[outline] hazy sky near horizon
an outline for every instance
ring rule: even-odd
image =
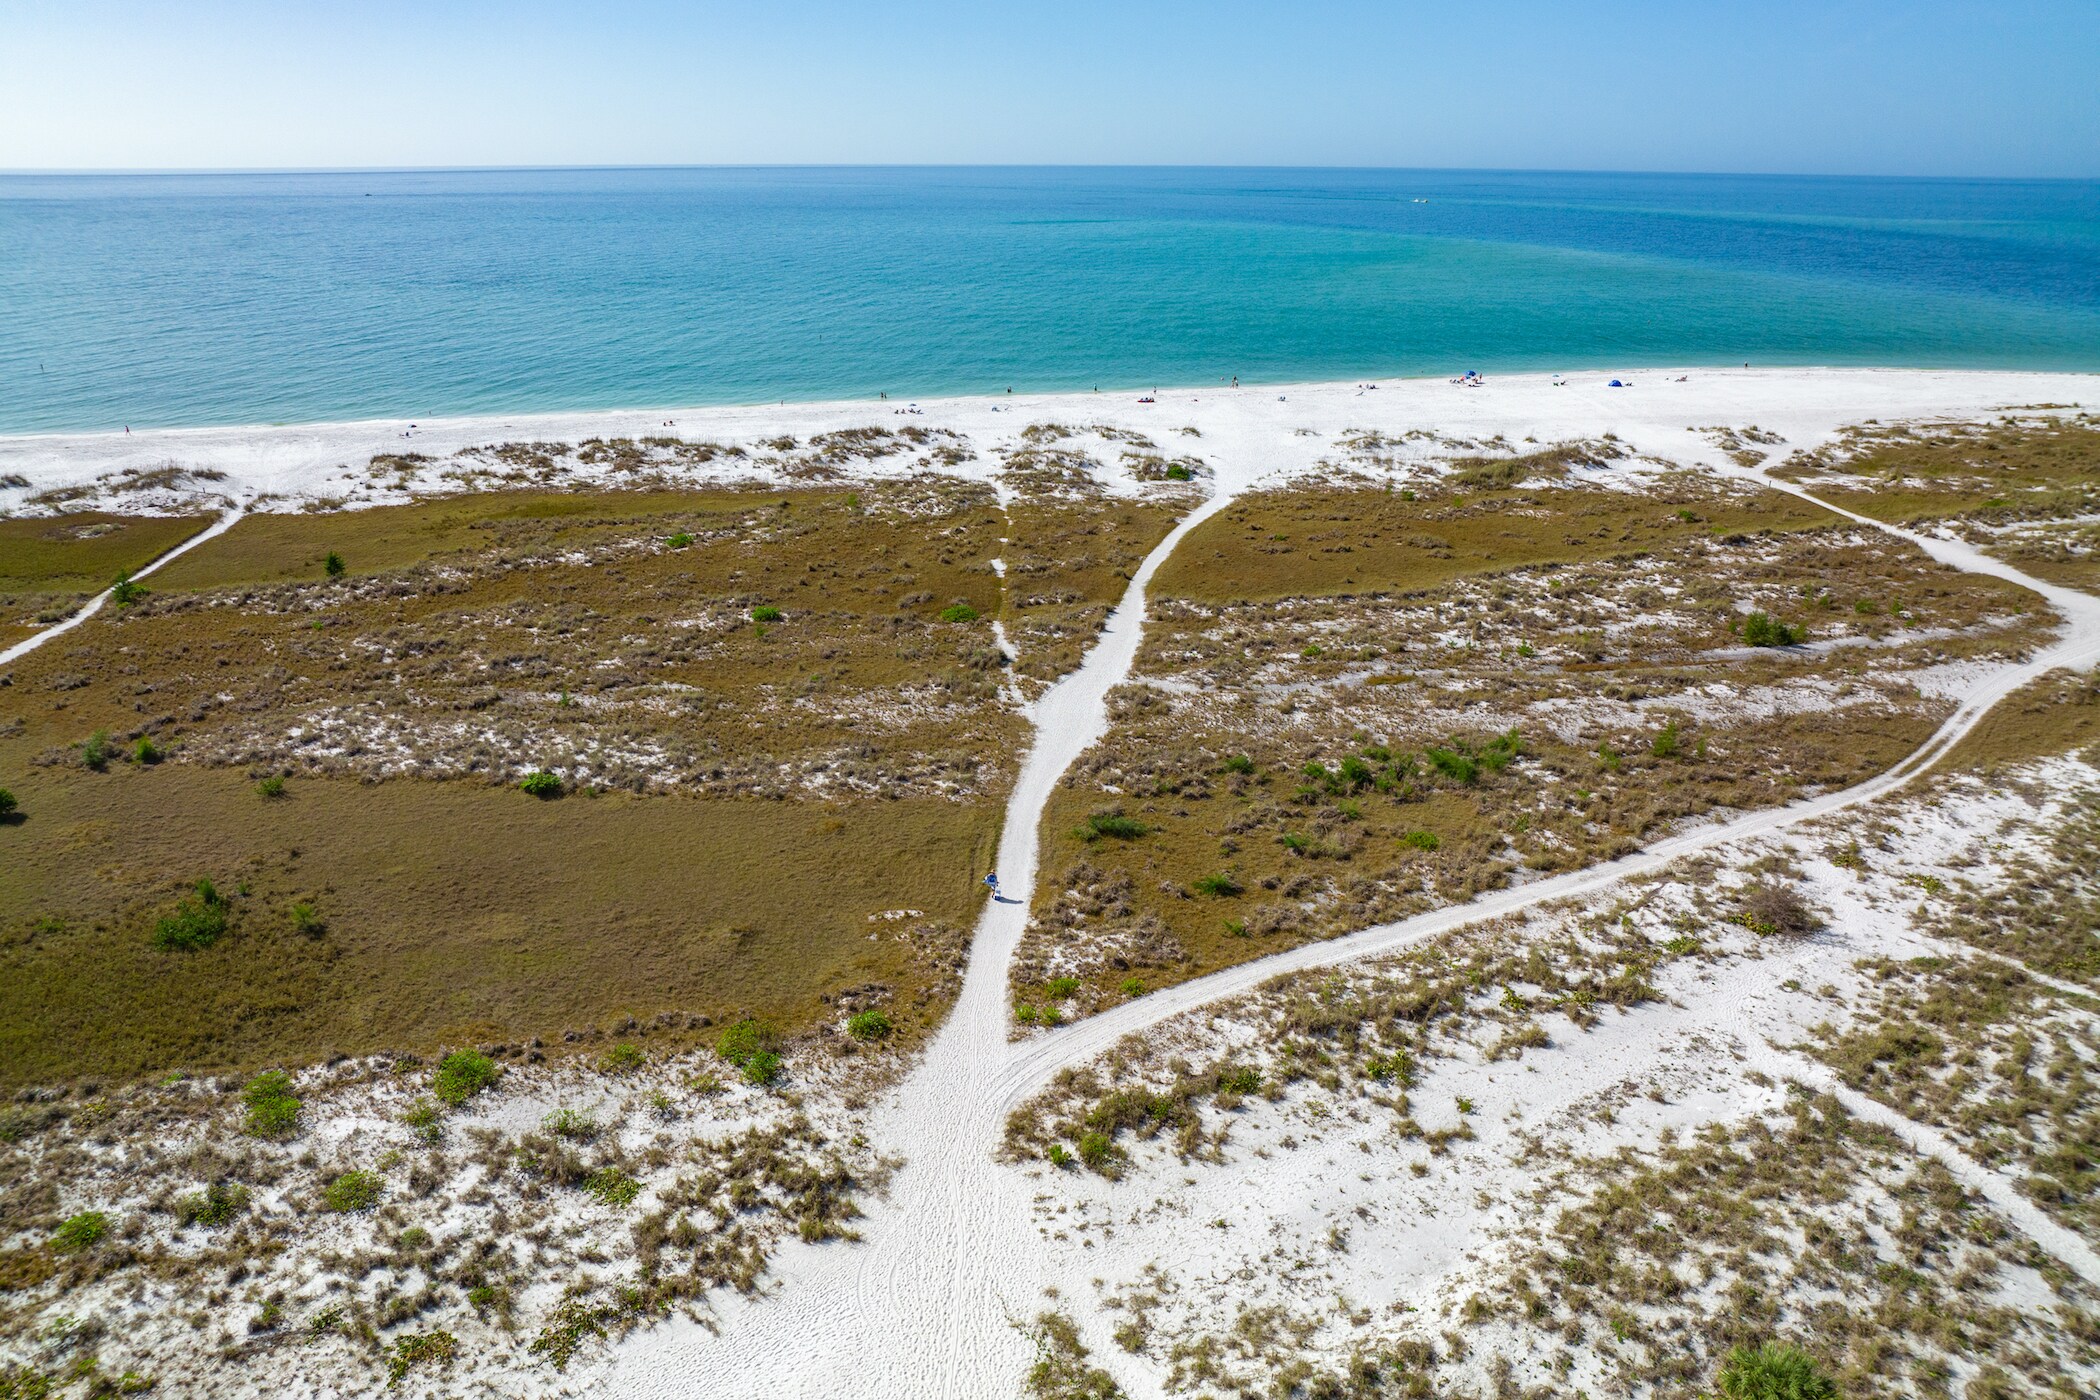
[[[1769,0],[1765,3],[1375,3],[1365,0],[1060,3],[1026,9],[962,0],[904,0],[886,5],[790,0],[761,4],[443,0],[273,0],[0,0],[0,168],[151,168],[704,163],[1154,163],[1336,165],[2100,177],[2100,0]]]

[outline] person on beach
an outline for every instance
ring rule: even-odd
[[[987,873],[984,883],[988,888],[993,898],[997,899],[999,895],[999,885],[997,873]]]

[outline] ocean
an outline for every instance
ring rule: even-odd
[[[1696,364],[1823,364],[2100,370],[2100,183],[1307,169],[700,168],[120,175],[0,174],[0,434],[847,398],[1268,382]]]

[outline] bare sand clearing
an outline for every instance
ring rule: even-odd
[[[488,443],[657,434],[739,443],[853,427],[918,425],[963,433],[981,454],[953,471],[996,479],[996,452],[1030,423],[1107,424],[1144,433],[1192,453],[1213,473],[1212,493],[1146,560],[1085,663],[1031,707],[1038,737],[1009,803],[998,868],[1012,899],[985,906],[960,1001],[923,1060],[874,1116],[879,1147],[905,1161],[886,1200],[871,1203],[861,1245],[788,1246],[762,1296],[723,1302],[709,1328],[680,1320],[630,1337],[604,1364],[566,1379],[594,1392],[627,1397],[880,1394],[975,1398],[1016,1393],[1033,1353],[1026,1327],[1053,1289],[1086,1296],[1097,1257],[1044,1246],[1031,1213],[1040,1177],[994,1160],[1006,1113],[1060,1068],[1081,1063],[1130,1033],[1250,989],[1278,973],[1390,952],[1462,924],[1598,891],[1701,850],[1752,840],[1890,793],[1928,768],[2000,698],[2049,668],[2100,662],[2100,600],[2033,580],[1950,538],[1908,536],[1941,561],[2021,583],[2047,598],[2068,622],[2059,640],[2023,665],[1969,678],[1958,709],[1927,747],[1899,768],[1851,790],[1682,832],[1636,856],[1241,966],[1134,1001],[1020,1045],[1008,1042],[1007,963],[1022,933],[1036,870],[1039,820],[1056,779],[1106,728],[1104,698],[1129,672],[1143,627],[1147,580],[1188,531],[1239,493],[1321,467],[1339,434],[1356,428],[1523,445],[1613,433],[1644,458],[1601,473],[1636,490],[1643,474],[1672,464],[1751,474],[1699,428],[1756,426],[1783,439],[1772,460],[1863,419],[1973,418],[2016,406],[2100,404],[2100,378],[2068,375],[1839,370],[1689,371],[1621,373],[1629,388],[1605,388],[1609,375],[1499,377],[1475,389],[1435,380],[1165,392],[1148,405],[1127,394],[1038,396],[923,402],[907,420],[894,403],[804,405],[274,429],[197,430],[0,440],[0,472],[21,473],[36,490],[167,465],[225,473],[212,488],[236,508],[274,494],[277,508],[340,495],[374,453],[445,454]],[[1083,1321],[1087,1339],[1132,1395],[1160,1394],[1161,1378],[1141,1361],[1109,1354],[1098,1321]],[[1404,1231],[1364,1244],[1365,1268],[1391,1271],[1423,1243]],[[2040,1243],[2089,1280],[2100,1266],[2074,1238],[2033,1230]],[[1963,1162],[1961,1172],[2009,1209],[2018,1203]],[[1921,1151],[1954,1157],[1944,1142],[1922,1131],[1912,1138]]]

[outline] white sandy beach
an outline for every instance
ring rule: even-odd
[[[1438,379],[1382,380],[1375,389],[1341,383],[1161,391],[1152,405],[1129,393],[1017,395],[918,401],[913,415],[898,401],[806,403],[582,413],[0,437],[0,479],[19,475],[29,486],[0,489],[0,511],[18,511],[37,492],[168,467],[224,473],[224,480],[129,496],[129,503],[173,510],[208,495],[239,503],[274,496],[265,508],[296,509],[310,500],[342,498],[352,506],[402,499],[371,479],[366,467],[374,455],[414,453],[440,461],[472,448],[512,442],[577,443],[590,438],[662,436],[751,447],[772,438],[870,426],[946,429],[966,435],[980,454],[952,471],[990,478],[998,465],[988,452],[1031,423],[1105,424],[1139,431],[1206,460],[1224,488],[1239,489],[1270,473],[1310,469],[1332,450],[1335,435],[1354,429],[1424,430],[1455,438],[1551,441],[1614,432],[1640,452],[1686,462],[1719,460],[1713,446],[1687,429],[1756,424],[1798,447],[1865,418],[1963,417],[2041,403],[2090,408],[2100,404],[2100,375],[1909,370],[1660,368],[1611,374],[1494,376],[1475,389]],[[763,476],[747,465],[689,471],[695,481]],[[878,459],[856,473],[878,477],[895,468]],[[1200,440],[1174,436],[1183,426],[1199,429]]]

